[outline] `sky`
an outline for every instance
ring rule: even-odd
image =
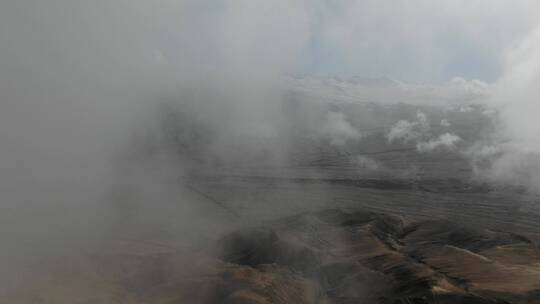
[[[213,1],[205,0],[190,6],[190,12],[196,11],[206,21],[210,18],[222,20],[236,18],[239,26],[246,25],[237,35],[252,33],[261,36],[248,39],[258,39],[256,44],[268,47],[292,45],[279,43],[280,39],[258,31],[266,29],[260,26],[264,20],[271,22],[266,30],[270,29],[279,35],[292,37],[299,43],[293,71],[299,74],[348,77],[353,76],[378,78],[383,77],[406,81],[441,82],[457,77],[468,79],[477,79],[488,82],[496,81],[503,73],[506,53],[533,31],[540,23],[536,14],[540,6],[537,1],[474,0],[470,1],[456,0],[429,1],[423,0],[407,1],[403,0],[385,1],[368,0],[348,1],[343,0],[331,1],[322,0],[278,2],[271,4],[241,1]],[[185,48],[185,41],[179,41],[173,33],[164,39],[162,48],[170,60],[178,60],[178,50]],[[246,16],[234,15],[239,7],[243,7]],[[259,55],[273,55],[270,53],[259,53]],[[216,20],[205,23],[205,27]],[[271,60],[268,56],[260,60]],[[276,16],[274,9],[280,10]],[[200,32],[203,36],[209,32]]]
[[[540,7],[535,1],[485,1],[481,0],[465,1],[401,1],[367,1],[320,1],[319,6],[314,12],[313,24],[308,43],[302,54],[303,68],[307,74],[354,75],[366,77],[385,77],[402,80],[434,82],[444,81],[457,76],[467,79],[477,79],[489,82],[495,81],[501,76],[506,52],[527,35],[540,23],[534,12]]]

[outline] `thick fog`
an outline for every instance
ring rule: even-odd
[[[9,0],[0,2],[0,237],[1,241],[0,268],[40,256],[88,249],[103,240],[130,209],[118,202],[133,196],[143,204],[150,225],[172,214],[187,225],[208,225],[204,216],[193,216],[191,196],[175,184],[189,175],[195,163],[205,166],[231,166],[253,162],[286,163],[291,130],[312,132],[337,147],[363,138],[362,131],[355,128],[344,114],[338,111],[296,113],[285,108],[295,90],[306,90],[322,99],[330,93],[322,84],[296,75],[385,77],[401,82],[397,91],[381,91],[378,87],[350,88],[350,99],[400,101],[444,106],[455,99],[466,100],[471,96],[501,114],[500,131],[491,142],[469,147],[471,156],[498,150],[495,165],[481,172],[493,179],[518,181],[534,188],[540,186],[540,138],[535,117],[539,110],[540,33],[535,30],[538,4],[533,1],[437,1],[399,1],[382,5],[379,1],[261,1],[119,0],[115,1]],[[417,148],[421,153],[444,147],[455,149],[461,138],[449,132],[434,138],[422,138],[423,118],[420,112],[417,121],[397,121],[389,136],[390,141],[418,139]],[[363,166],[378,167],[371,159],[361,158]],[[172,141],[184,145],[179,154]]]
[[[216,133],[214,141],[205,146],[206,152],[226,158],[242,158],[236,151],[227,151],[227,143],[272,133],[270,122],[274,109],[273,101],[282,97],[279,75],[289,71],[308,36],[308,20],[304,10],[286,1],[268,3],[247,1],[224,3],[208,1],[97,1],[87,2],[54,0],[50,1],[5,1],[0,4],[0,90],[1,94],[0,117],[2,156],[0,160],[2,268],[12,265],[16,269],[20,263],[38,257],[83,250],[96,246],[133,207],[124,200],[144,201],[147,223],[161,223],[165,215],[175,214],[177,222],[189,221],[195,231],[201,218],[190,215],[190,203],[176,184],[189,162],[181,162],[170,156],[161,132],[163,115],[174,115],[174,110],[160,110],[180,104],[184,105],[184,120]]]

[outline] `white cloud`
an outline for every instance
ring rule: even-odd
[[[442,119],[440,123],[440,125],[444,127],[448,127],[452,125],[451,124],[447,119]]]
[[[502,155],[502,150],[500,146],[494,143],[482,143],[478,142],[480,143],[476,143],[462,151],[462,154],[469,159],[472,168],[475,175],[482,178],[489,177],[493,162],[495,160]]]
[[[470,106],[460,106],[459,108],[459,112],[466,113],[468,113],[474,111],[474,108]]]
[[[516,147],[506,146],[503,152],[488,169],[483,174],[490,179],[516,185],[525,186],[534,192],[538,193],[538,188],[540,185],[540,153],[535,150],[530,151],[525,150],[521,147]]]
[[[353,163],[358,167],[363,169],[374,170],[379,170],[382,166],[382,164],[376,160],[368,157],[366,156],[358,155],[360,156],[355,156],[353,159]]]
[[[502,152],[501,148],[499,146],[491,145],[482,145],[478,146],[473,146],[466,152],[475,158],[482,159],[488,159],[493,157],[496,156]]]
[[[415,121],[411,122],[405,120],[401,120],[394,124],[391,129],[386,136],[388,140],[388,142],[392,143],[398,141],[406,143],[411,141],[416,140],[423,136],[428,132],[430,127],[427,118],[425,114],[419,111],[416,116],[417,118]]]
[[[482,110],[482,114],[491,118],[495,118],[497,116],[498,112],[496,109],[490,108],[488,108],[483,111]]]
[[[539,164],[540,156],[540,122],[539,117],[540,107],[540,26],[519,44],[508,52],[505,70],[503,76],[497,81],[491,101],[501,122],[501,127],[499,136],[503,142],[501,154],[494,162],[491,172],[492,177],[506,181],[511,180],[531,187],[534,191],[538,192],[540,188],[540,168]]]
[[[440,149],[446,149],[450,150],[454,149],[456,144],[462,140],[459,136],[449,133],[445,133],[436,138],[437,139],[432,139],[428,141],[422,142],[417,143],[417,152],[424,153],[429,152]]]
[[[324,121],[321,126],[320,132],[329,141],[331,145],[336,146],[341,146],[345,145],[349,141],[359,140],[361,137],[361,133],[351,125],[344,114],[340,112],[328,112]]]
[[[415,139],[419,137],[420,133],[414,130],[417,126],[417,122],[410,122],[405,120],[401,120],[394,124],[391,129],[387,135],[387,138],[390,143],[397,141],[402,141],[407,142]]]

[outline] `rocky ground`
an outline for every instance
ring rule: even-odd
[[[104,253],[58,261],[53,275],[41,280],[36,278],[34,285],[8,295],[1,303],[255,303],[540,303],[540,249],[538,243],[522,235],[507,232],[467,227],[444,220],[414,220],[410,218],[352,209],[326,209],[297,215],[227,233],[216,242],[187,253],[170,250],[153,251],[131,250],[127,253]],[[158,246],[148,242],[147,248]]]

